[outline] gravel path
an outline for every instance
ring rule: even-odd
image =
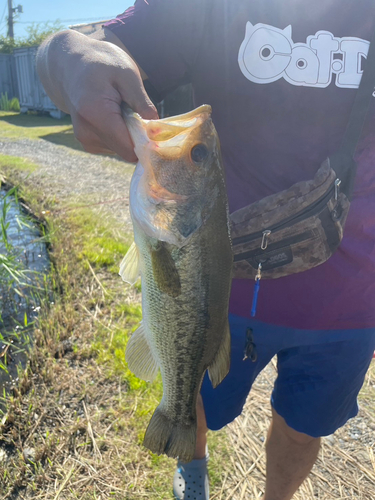
[[[35,180],[46,192],[55,195],[58,201],[64,202],[75,198],[78,205],[103,203],[104,210],[108,210],[119,221],[127,225],[131,222],[129,218],[128,199],[129,187],[133,166],[116,157],[99,156],[77,151],[42,140],[37,141],[26,139],[16,141],[12,140],[0,139],[0,150],[1,154],[23,157],[39,165],[42,168],[30,174],[30,178]]]
[[[133,166],[115,158],[97,156],[74,151],[64,146],[58,146],[46,141],[20,140],[16,141],[0,139],[0,153],[23,157],[33,161],[41,167],[29,176],[47,193],[56,195],[58,201],[63,203],[75,198],[77,205],[96,205],[107,211],[129,230],[128,191]],[[375,496],[375,460],[374,456],[375,438],[375,416],[372,403],[363,402],[359,417],[351,421],[334,435],[324,439],[320,458],[314,469],[312,474],[294,498],[330,500],[334,498],[373,500]],[[236,473],[226,478],[226,491],[232,491],[228,499],[259,498],[264,480],[265,468],[264,443],[270,416],[269,399],[276,372],[272,362],[258,378],[242,415],[228,427],[228,433],[233,445],[233,463]],[[367,379],[367,389],[374,391],[375,385],[375,371]]]

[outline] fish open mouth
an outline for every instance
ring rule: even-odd
[[[123,103],[122,108],[124,118],[136,148],[140,146],[144,146],[151,141],[152,142],[162,143],[181,136],[177,142],[181,142],[185,139],[187,131],[191,132],[191,130],[211,117],[211,106],[207,105],[203,105],[190,112],[180,115],[157,120],[146,120],[141,118],[141,116],[133,111]],[[163,144],[158,145],[163,147]]]
[[[143,167],[141,184],[148,199],[157,204],[164,203],[171,203],[178,204],[185,203],[192,196],[197,196],[197,192],[202,190],[207,180],[206,176],[215,145],[215,131],[211,119],[211,106],[204,105],[185,114],[157,120],[146,120],[129,108],[123,108],[123,115],[134,145],[134,150],[139,162]]]

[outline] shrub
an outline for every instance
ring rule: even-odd
[[[47,22],[42,24],[40,23],[34,23],[30,26],[26,28],[27,36],[22,38],[21,37],[17,37],[14,39],[0,35],[0,53],[12,53],[14,49],[19,48],[27,47],[36,46],[40,45],[45,38],[54,33],[63,29],[63,26],[58,20],[53,23]]]
[[[10,100],[9,101],[8,95],[7,93],[3,94],[3,92],[0,96],[0,110],[5,111],[14,111],[19,112],[20,110],[20,106],[18,98],[14,98]]]
[[[20,112],[20,104],[18,98],[15,97],[11,99],[10,104],[10,111]]]

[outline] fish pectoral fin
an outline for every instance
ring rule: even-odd
[[[208,368],[208,374],[212,384],[215,389],[218,386],[228,373],[230,366],[230,355],[231,345],[229,324],[227,324],[226,331],[222,343],[214,359],[214,360]]]
[[[174,298],[180,295],[181,291],[181,284],[180,279],[176,265],[169,250],[164,242],[159,242],[157,246],[151,250],[151,257],[153,273],[155,281],[161,291]]]
[[[156,377],[158,370],[158,365],[154,357],[147,339],[146,330],[142,322],[141,322],[137,330],[132,335],[127,344],[125,358],[129,368],[138,378],[147,381],[151,381]]]
[[[139,253],[137,245],[133,242],[125,256],[122,261],[120,265],[119,275],[120,275],[122,279],[132,285],[136,282],[139,276]]]

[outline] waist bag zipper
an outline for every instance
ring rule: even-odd
[[[287,219],[281,224],[276,224],[265,230],[248,235],[239,237],[232,240],[233,245],[250,242],[262,237],[261,245],[261,249],[264,250],[267,248],[271,233],[278,231],[308,218],[320,212],[321,208],[334,196],[335,201],[338,201],[339,192],[341,180],[337,178],[329,190],[313,205],[306,211],[303,210],[298,214]],[[336,209],[333,213],[337,216]]]

